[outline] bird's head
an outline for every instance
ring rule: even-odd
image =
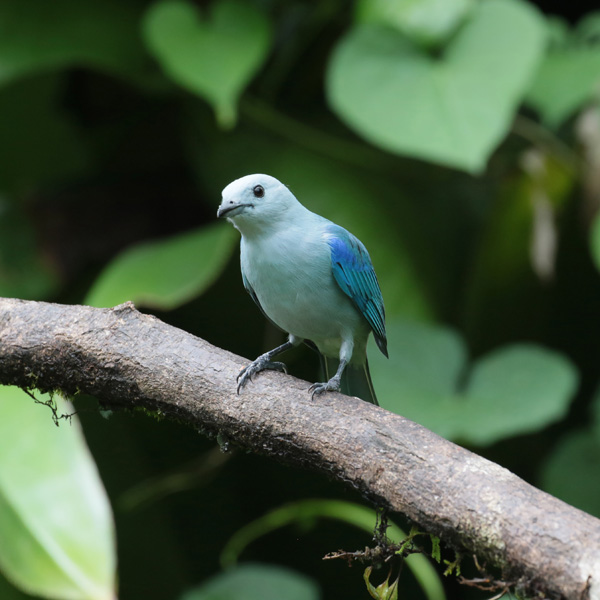
[[[288,211],[300,205],[294,196],[286,186],[273,177],[263,174],[254,174],[237,179],[224,188],[222,195],[222,201],[217,212],[217,218],[226,218],[243,233],[248,233],[253,230],[260,230],[274,226],[283,219],[289,218]]]

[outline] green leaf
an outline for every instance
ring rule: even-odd
[[[344,37],[333,54],[327,74],[327,90],[329,103],[338,116],[371,143],[393,152],[425,159],[473,172],[483,171],[490,154],[507,133],[517,108],[541,57],[544,44],[545,29],[538,13],[531,5],[517,0],[489,0],[478,4],[467,21],[448,44],[441,56],[430,55],[393,29],[369,25],[359,26]]]
[[[100,275],[85,299],[86,304],[101,307],[109,307],[129,300],[137,305],[168,310],[175,308],[200,294],[212,284],[221,272],[230,256],[238,237],[234,229],[226,223],[216,223],[163,240],[143,243],[126,250],[115,258]]]
[[[399,572],[396,578],[390,584],[389,580],[392,574],[392,567],[389,568],[388,575],[386,579],[383,582],[376,586],[370,582],[370,578],[373,568],[370,564],[364,571],[363,576],[367,589],[372,598],[379,600],[397,600],[398,596],[398,585],[400,574]]]
[[[202,585],[185,593],[180,600],[282,600],[317,600],[321,597],[315,582],[304,575],[283,567],[263,564],[250,563],[233,568],[213,577]]]
[[[357,3],[356,12],[357,20],[361,23],[375,23],[394,27],[414,41],[427,47],[435,45],[445,41],[456,29],[475,5],[475,0],[397,0],[393,2],[386,0],[361,0]]]
[[[373,349],[370,353],[370,364],[375,388],[382,406],[426,426],[444,437],[471,444],[486,445],[507,437],[538,430],[563,417],[576,390],[578,378],[575,369],[567,359],[557,353],[538,346],[521,344],[503,347],[477,360],[468,372],[466,351],[461,338],[450,330],[391,320],[388,324],[389,362]]]
[[[598,96],[598,85],[600,81],[600,45],[598,35],[600,31],[600,13],[593,13],[579,23],[577,28],[562,41],[551,46],[539,68],[532,82],[526,98],[527,103],[537,110],[548,125],[556,128],[586,102]]]
[[[568,434],[559,440],[543,469],[541,477],[541,487],[546,491],[575,506],[600,518],[600,479],[598,475],[600,471],[600,440],[596,433],[591,431],[577,431]]]
[[[20,388],[0,386],[0,540],[0,568],[7,578],[28,593],[61,600],[109,600],[115,597],[115,551],[114,528],[109,503],[92,458],[88,450],[76,417],[57,428],[53,423],[50,409],[35,404]],[[73,413],[73,406],[55,396],[58,413]],[[40,400],[49,401],[49,397],[40,395]]]
[[[214,3],[209,17],[201,18],[197,8],[188,0],[163,0],[154,4],[144,18],[144,33],[148,47],[158,60],[164,70],[175,82],[206,99],[215,109],[218,121],[224,127],[231,127],[237,119],[237,102],[244,89],[265,60],[271,41],[271,27],[265,15],[251,4],[233,0],[224,0]]]
[[[75,65],[92,67],[135,76],[144,68],[146,60],[138,30],[139,10],[134,2],[123,2],[119,0],[104,0],[100,2],[81,2],[77,0],[54,0],[47,2],[36,0],[3,0],[0,4],[0,85],[19,77],[38,71]]]

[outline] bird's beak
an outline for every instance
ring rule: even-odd
[[[251,207],[255,206],[251,203],[236,203],[232,200],[227,201],[223,200],[217,211],[217,218],[223,218],[229,216],[235,216],[231,213],[239,214],[245,207]]]

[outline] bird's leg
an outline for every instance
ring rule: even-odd
[[[344,370],[349,361],[345,359],[341,359],[336,374],[324,383],[315,383],[309,387],[309,391],[311,394],[311,399],[314,399],[315,394],[320,394],[326,391],[339,391],[341,384],[341,378]]]
[[[281,371],[287,373],[285,364],[281,362],[273,362],[272,359],[279,354],[293,347],[295,345],[290,341],[287,342],[276,348],[263,354],[242,370],[237,377],[238,386],[237,391],[238,395],[241,389],[245,386],[247,382],[251,380],[254,375],[266,369]]]

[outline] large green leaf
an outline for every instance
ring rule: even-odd
[[[74,65],[83,65],[135,76],[143,69],[146,60],[138,31],[139,7],[135,2],[123,2],[119,0],[104,0],[100,2],[82,2],[78,0],[54,0],[47,2],[36,0],[1,0],[0,5],[0,85],[15,78],[37,71]]]
[[[61,600],[109,600],[115,597],[115,568],[116,558],[113,521],[108,500],[76,417],[57,428],[53,423],[49,409],[35,404],[22,390],[12,387],[0,387],[0,540],[0,568],[7,578],[28,593]],[[58,413],[73,413],[71,405],[55,397]],[[48,401],[48,397],[39,395],[41,400]]]
[[[86,304],[101,307],[109,307],[129,300],[138,305],[163,309],[172,309],[192,299],[212,284],[224,267],[238,238],[237,232],[226,223],[217,223],[160,241],[142,243],[123,252],[110,263],[99,276],[85,299]]]
[[[546,30],[538,13],[530,4],[517,0],[489,0],[480,3],[439,56],[430,55],[394,29],[371,25],[360,26],[350,31],[338,45],[332,57],[327,76],[328,102],[340,117],[367,140],[387,150],[433,161],[474,172],[483,171],[489,156],[508,131],[517,108],[542,55]]]
[[[586,102],[597,96],[600,79],[600,13],[592,13],[585,18],[575,30],[551,46],[540,66],[527,94],[527,103],[538,110],[545,122],[554,127],[558,126]]]
[[[176,82],[204,98],[214,106],[219,123],[225,127],[232,126],[236,120],[238,99],[244,89],[266,58],[271,39],[271,27],[265,15],[251,4],[233,0],[224,0],[214,3],[209,18],[201,18],[197,8],[187,0],[163,0],[154,4],[149,10],[144,21],[144,32],[148,46],[168,75]]]
[[[263,564],[250,563],[233,568],[215,576],[200,586],[185,593],[179,600],[319,600],[320,594],[317,585],[309,578],[290,569],[278,566]]]
[[[469,369],[465,347],[460,337],[451,330],[401,322],[393,319],[388,323],[389,361],[384,358],[373,348],[370,354],[371,371],[378,398],[383,407],[416,421],[447,438],[467,443],[485,445],[514,435],[536,431],[564,417],[577,386],[577,372],[567,359],[555,352],[530,344],[513,345],[500,348],[474,362]]]
[[[397,0],[393,2],[386,0],[359,0],[356,6],[357,20],[362,23],[377,23],[394,27],[418,43],[428,46],[436,45],[444,41],[453,33],[469,12],[475,5],[475,0]]]

